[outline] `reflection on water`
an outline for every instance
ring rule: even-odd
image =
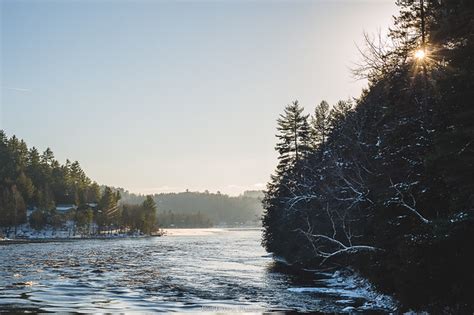
[[[210,229],[206,230],[178,231],[170,232],[166,237],[108,240],[81,240],[70,242],[42,243],[0,246],[0,310],[21,309],[61,312],[76,311],[90,312],[147,311],[255,311],[287,310],[308,311],[339,311],[365,303],[357,295],[343,297],[334,292],[326,294],[322,291],[305,293],[290,288],[314,286],[322,280],[311,273],[291,273],[277,266],[260,246],[260,230],[232,230]]]

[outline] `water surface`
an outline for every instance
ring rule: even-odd
[[[238,312],[291,311],[346,311],[354,307],[364,307],[370,309],[370,301],[360,295],[356,287],[351,287],[328,274],[309,272],[296,272],[276,264],[260,245],[261,230],[209,229],[207,230],[175,231],[164,237],[104,240],[81,240],[66,242],[36,243],[0,246],[0,310],[24,310],[66,312],[105,312],[234,311]]]

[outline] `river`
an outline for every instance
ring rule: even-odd
[[[390,309],[389,298],[361,288],[361,280],[342,276],[337,272],[296,271],[275,262],[260,245],[261,230],[255,229],[203,229],[199,230],[171,230],[167,236],[135,239],[80,240],[66,242],[34,243],[0,246],[0,310],[68,312],[187,312],[242,312],[295,311],[304,312],[381,311]]]

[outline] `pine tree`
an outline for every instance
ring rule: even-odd
[[[353,107],[352,102],[350,101],[343,101],[341,100],[331,109],[328,120],[329,120],[331,128],[333,129],[337,129],[341,126],[344,121],[344,120],[351,111]]]
[[[21,194],[26,202],[30,204],[33,200],[34,192],[35,192],[35,188],[30,178],[26,176],[24,172],[22,171],[16,180],[16,185]]]
[[[17,226],[22,224],[26,222],[26,206],[24,201],[20,193],[17,189],[15,185],[9,187],[5,187],[0,194],[0,226],[7,227],[14,227],[16,236]]]
[[[156,220],[156,216],[157,210],[156,204],[151,195],[148,195],[142,205],[143,216],[142,214],[143,221],[143,225],[142,232],[146,234],[150,234],[154,229],[157,224]]]
[[[331,127],[330,115],[329,104],[323,100],[320,104],[316,106],[315,110],[314,115],[311,120],[312,133],[312,137],[314,149],[324,145],[326,141],[330,131]]]
[[[99,211],[96,218],[97,223],[100,229],[104,227],[109,227],[113,224],[117,222],[118,217],[119,219],[120,213],[117,201],[118,203],[117,196],[110,187],[105,187],[105,188],[98,206]]]
[[[278,169],[282,171],[287,170],[296,164],[307,155],[311,148],[310,143],[310,128],[308,122],[309,115],[303,115],[304,108],[299,105],[298,101],[294,101],[293,103],[285,107],[284,112],[277,121],[278,125],[277,129],[279,133],[276,136],[279,141],[275,148],[279,154],[279,164]]]
[[[285,206],[284,202],[296,187],[295,185],[304,175],[304,165],[311,151],[311,130],[308,121],[309,115],[304,115],[302,106],[296,101],[285,107],[284,112],[277,121],[278,125],[278,134],[276,135],[278,142],[275,149],[279,154],[279,163],[276,171],[267,187],[263,201],[264,212],[262,223],[265,228],[262,242],[266,249],[272,252],[278,253],[289,249],[292,245],[286,243],[292,239],[286,236],[290,229],[288,227],[291,223],[289,217],[294,214],[289,214]]]

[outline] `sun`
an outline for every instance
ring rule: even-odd
[[[423,49],[419,49],[415,51],[414,55],[417,60],[421,61],[426,58],[426,53]]]

